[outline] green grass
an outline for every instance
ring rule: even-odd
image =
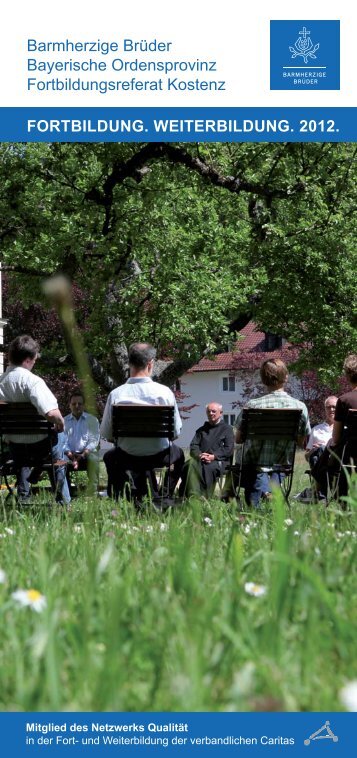
[[[45,711],[50,710],[147,711],[342,710],[338,692],[345,682],[356,677],[355,660],[356,620],[356,529],[354,516],[357,500],[344,512],[335,504],[327,508],[293,504],[290,513],[278,497],[269,513],[243,516],[218,501],[194,500],[180,510],[162,516],[151,512],[138,516],[129,505],[106,500],[78,498],[70,512],[40,506],[32,512],[3,511],[0,521],[0,566],[8,580],[0,586],[1,640],[0,651],[0,709],[5,710]],[[40,613],[18,606],[10,594],[19,588],[35,588],[45,595],[48,606]],[[260,597],[249,596],[243,586],[250,581],[265,585],[266,593]],[[298,462],[294,492],[308,485],[302,460]]]

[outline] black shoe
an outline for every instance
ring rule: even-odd
[[[31,472],[29,476],[27,477],[27,481],[31,484],[36,484],[38,483],[42,473],[42,467],[34,467]]]
[[[163,497],[153,498],[152,503],[154,509],[158,512],[164,512],[171,508],[175,507],[177,503],[173,497],[169,496],[170,497]]]
[[[315,494],[312,488],[305,488],[304,490],[296,495],[292,498],[298,502],[299,502],[307,504],[311,504],[315,502],[316,500]]]

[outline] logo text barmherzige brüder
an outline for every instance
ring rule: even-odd
[[[270,90],[315,90],[319,89],[328,90],[340,90],[340,22],[331,20],[287,21],[270,21]]]

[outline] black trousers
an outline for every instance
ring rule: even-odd
[[[327,496],[328,488],[332,483],[335,476],[339,473],[338,490],[338,497],[346,496],[348,491],[348,482],[343,464],[349,465],[353,459],[356,466],[357,459],[356,448],[352,444],[347,446],[342,463],[341,460],[343,450],[341,444],[334,447],[330,446],[325,448],[310,472],[318,484],[319,490],[323,495]]]
[[[42,463],[49,458],[51,451],[48,439],[44,439],[34,443],[18,443],[8,442],[10,452],[15,462],[18,494],[20,498],[28,498],[30,495],[30,484],[28,480],[32,468],[38,469],[40,474],[42,469]],[[70,498],[66,482],[66,464],[54,466],[54,479],[51,468],[48,472],[53,492],[56,493],[56,500],[59,502],[69,502]],[[52,449],[52,456],[55,461],[59,451],[56,443]]]
[[[136,497],[141,497],[148,493],[148,482],[153,496],[159,496],[154,469],[162,467],[170,467],[167,475],[169,496],[172,496],[177,483],[180,478],[184,462],[184,452],[176,445],[172,443],[171,447],[150,456],[134,456],[127,453],[120,448],[115,448],[106,452],[103,458],[107,470],[108,480],[107,490],[109,496],[117,498],[126,494],[127,489],[134,483]],[[131,476],[127,473],[131,471]]]
[[[78,467],[75,469],[71,460],[68,459],[66,476],[69,488],[71,485],[71,474],[76,471],[86,471],[88,476],[88,483],[89,489],[95,493],[97,488],[97,485],[99,477],[99,463],[98,458],[90,454],[84,458],[80,458],[78,461]]]
[[[339,462],[338,458],[342,451],[337,449],[330,447],[321,448],[321,453],[316,458],[311,468],[311,474],[317,483],[319,492],[327,498],[328,489],[331,485],[334,477],[339,469]]]
[[[187,460],[183,468],[179,490],[179,495],[189,497],[195,494],[203,494],[209,497],[213,495],[216,483],[220,477],[222,469],[222,465],[219,461],[215,460],[211,462],[205,463],[195,459]]]

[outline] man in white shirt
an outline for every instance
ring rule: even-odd
[[[311,467],[314,465],[329,441],[332,437],[333,427],[334,423],[337,398],[336,396],[330,396],[326,398],[324,406],[325,408],[325,421],[313,427],[307,443],[305,456]]]
[[[130,346],[128,355],[129,361],[130,377],[125,384],[118,387],[109,394],[104,412],[100,430],[101,436],[109,441],[113,441],[112,422],[112,406],[118,403],[152,405],[167,405],[174,406],[174,427],[175,439],[179,435],[182,424],[174,395],[168,387],[152,380],[152,375],[156,353],[155,349],[147,343],[135,343]],[[135,469],[139,462],[141,467],[150,470],[170,464],[169,479],[169,492],[171,496],[180,477],[184,461],[184,454],[181,448],[165,439],[154,438],[118,438],[118,448],[107,451],[103,459],[107,469],[108,477],[108,494],[118,498],[124,491],[127,480],[125,473],[127,469]]]
[[[64,422],[56,399],[42,378],[32,373],[33,368],[39,355],[39,345],[30,335],[21,335],[14,339],[10,345],[8,353],[9,366],[0,379],[0,402],[25,403],[32,403],[40,414],[53,423],[58,433],[63,432]],[[28,455],[38,463],[40,469],[41,461],[48,456],[48,443],[46,435],[36,434],[23,436],[19,434],[10,434],[5,438],[9,445],[10,451],[17,466],[17,488],[19,499],[25,499],[30,497],[30,485],[28,479],[30,468],[21,465]],[[52,483],[56,490],[56,498],[58,502],[69,502],[70,498],[65,473],[66,468],[64,464],[55,466],[56,483]],[[53,456],[55,460],[60,457],[62,451],[59,444],[53,447]]]
[[[312,476],[316,473],[320,464],[319,463],[322,454],[332,437],[337,399],[339,399],[335,396],[330,396],[326,398],[324,405],[325,409],[325,421],[318,424],[313,427],[306,446],[305,457],[309,464]],[[300,502],[309,503],[319,500],[324,500],[326,496],[325,492],[320,492],[316,484],[313,488],[309,487],[305,489],[294,498]]]
[[[71,413],[65,416],[64,421],[65,438],[64,453],[70,462],[67,468],[67,478],[69,479],[70,468],[74,471],[87,471],[90,489],[95,492],[98,476],[99,465],[98,450],[100,441],[99,424],[98,419],[84,410],[84,397],[80,390],[74,390],[71,395],[69,404]]]

